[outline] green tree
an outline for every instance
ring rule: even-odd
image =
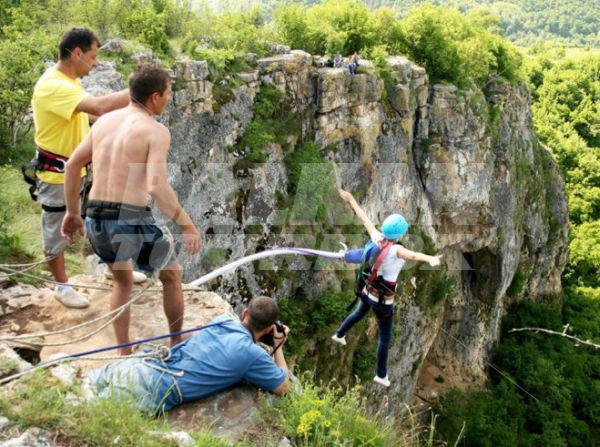
[[[309,37],[309,26],[307,22],[306,8],[299,4],[295,3],[284,3],[274,12],[274,20],[278,39],[290,46],[292,48],[306,48]]]
[[[32,122],[27,116],[33,89],[35,83],[44,70],[44,59],[54,59],[54,50],[50,47],[46,33],[41,31],[21,35],[17,38],[0,40],[0,136],[4,143],[14,148],[31,126]]]
[[[139,7],[131,12],[125,19],[123,25],[123,31],[125,36],[133,39],[137,39],[142,43],[147,45],[159,54],[163,55],[167,55],[172,51],[165,31],[165,27],[162,15],[149,8]]]

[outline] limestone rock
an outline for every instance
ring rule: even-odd
[[[183,431],[174,431],[170,432],[150,432],[156,435],[170,443],[175,443],[177,447],[191,447],[195,445],[194,440],[189,434]]]
[[[33,427],[26,430],[21,436],[5,441],[2,445],[2,447],[54,447],[50,433],[37,427]]]
[[[91,301],[90,307],[85,309],[67,309],[55,300],[45,300],[36,304],[36,312],[32,314],[21,329],[21,333],[30,333],[41,330],[64,329],[96,318],[109,312],[110,291],[88,289],[79,291]],[[168,333],[168,326],[162,308],[162,295],[159,281],[131,307],[131,317],[130,334],[132,339],[139,339]],[[46,360],[55,356],[66,354],[72,354],[116,344],[113,328],[109,325],[90,338],[73,343],[69,341],[99,328],[97,324],[69,333],[48,338],[48,342],[65,342],[65,346],[45,347],[40,352],[41,359]],[[231,307],[213,292],[184,292],[185,313],[183,327],[188,328],[204,325],[217,316],[226,313],[233,315]],[[81,361],[74,364],[62,364],[52,369],[67,381],[74,380],[80,366],[84,371],[101,366],[107,361]],[[85,275],[80,275],[72,278],[73,283],[110,288],[112,282],[104,278]],[[140,290],[140,286],[135,286],[133,294]],[[108,352],[104,355],[116,355],[116,352]],[[8,355],[13,351],[7,349]],[[168,343],[168,338],[163,342]]]
[[[10,423],[9,419],[3,416],[0,416],[0,433],[2,433],[10,424]]]
[[[340,107],[355,107],[361,104],[377,102],[380,100],[382,87],[383,87],[381,80],[374,74],[364,74],[350,75],[349,71],[345,68],[325,68],[319,70],[318,87],[318,96],[319,100],[318,109],[319,113],[328,113]]]
[[[267,44],[267,48],[270,53],[276,55],[285,54],[289,53],[291,49],[290,47],[286,45],[273,42],[271,42]]]
[[[117,54],[122,54],[125,48],[124,43],[119,39],[113,38],[108,40],[105,44],[100,47],[100,52],[104,54],[112,55]]]
[[[208,65],[206,61],[194,61],[186,57],[179,57],[174,73],[174,82],[172,86],[172,106],[182,109],[190,108],[197,112],[208,110],[210,105],[209,102],[212,96],[212,89],[213,85],[208,79],[210,73]]]
[[[238,73],[235,75],[243,82],[248,83],[255,82],[259,80],[259,75],[258,71],[254,71],[250,72],[246,72]]]
[[[61,382],[64,386],[72,386],[77,379],[78,374],[80,370],[79,366],[73,362],[66,362],[64,363],[60,363],[57,365],[50,368],[50,373]],[[66,356],[68,354],[61,352],[52,355],[48,357],[48,361],[59,359]]]
[[[142,50],[135,52],[131,57],[132,60],[136,62],[137,65],[148,63],[160,65],[164,65],[159,57],[151,50],[146,49],[142,49]]]
[[[4,375],[9,375],[24,371],[32,367],[32,365],[24,360],[12,349],[5,344],[0,344],[0,364],[5,366],[6,370]],[[7,365],[11,365],[15,368],[8,368]]]
[[[188,430],[192,430],[211,425],[212,433],[220,437],[227,437],[232,442],[258,432],[259,428],[253,417],[259,409],[259,392],[255,387],[247,385],[240,385],[213,396],[191,403],[182,405],[175,408],[169,413],[169,420]],[[272,395],[267,395],[267,399],[277,399]]]
[[[420,67],[403,57],[397,56],[392,56],[387,59],[387,63],[391,73],[391,81],[387,87],[388,98],[392,107],[400,114],[405,117],[415,118],[416,109],[419,109],[422,120],[427,118],[428,78],[424,69]],[[423,136],[428,132],[420,132]],[[422,123],[421,126],[426,125],[426,123]]]
[[[51,291],[46,288],[40,288],[27,284],[22,284],[11,282],[5,288],[0,291],[0,316],[7,316],[34,306],[45,300],[50,299]],[[8,319],[0,323],[0,327],[14,324],[18,326],[18,321],[8,321]]]
[[[88,75],[80,80],[86,92],[95,96],[99,96],[125,89],[122,75],[117,71],[114,63],[109,61],[100,61],[98,65]]]
[[[294,50],[288,53],[260,59],[257,62],[261,74],[278,71],[284,71],[288,73],[296,73],[306,69],[312,64],[312,58],[310,54],[300,50]]]

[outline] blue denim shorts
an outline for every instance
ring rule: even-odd
[[[103,366],[88,373],[88,377],[95,390],[98,397],[125,400],[133,407],[152,414],[159,412],[163,409],[166,396],[161,395],[161,389],[167,388],[168,392],[174,391],[178,396],[180,402],[182,402],[181,393],[173,376],[165,374],[159,374],[152,368],[145,363],[144,359],[138,358],[128,358]],[[166,387],[163,382],[167,383]]]
[[[155,270],[163,268],[171,264],[176,258],[177,254],[173,242],[156,223],[154,218],[148,209],[127,205],[127,211],[121,213],[118,218],[98,218],[99,214],[89,210],[100,212],[104,209],[96,203],[111,204],[111,202],[101,202],[89,201],[85,225],[86,231],[94,251],[100,258],[102,262],[109,264],[131,260],[136,264],[136,268],[147,273],[152,274]],[[105,210],[114,210],[109,207]]]

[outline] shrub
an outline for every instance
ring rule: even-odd
[[[236,163],[237,170],[249,167],[256,163],[263,163],[267,161],[269,155],[262,151],[273,143],[286,144],[288,136],[296,134],[299,130],[299,119],[290,109],[289,105],[284,101],[284,94],[275,87],[270,85],[263,85],[256,96],[253,111],[253,120],[249,123],[241,137],[235,145],[240,151],[245,152],[245,156]]]
[[[48,35],[40,30],[15,35],[8,39],[0,40],[0,146],[9,146],[14,148],[31,127],[32,123],[31,119],[27,117],[34,85],[45,69],[44,60],[52,58],[55,52],[48,44]],[[5,154],[0,154],[0,158],[5,158]]]
[[[137,39],[142,43],[147,45],[160,55],[168,55],[172,52],[165,30],[165,26],[161,15],[156,13],[153,9],[143,7],[139,6],[132,10],[125,19],[122,25],[122,30],[125,36],[133,39]]]
[[[390,425],[383,420],[379,415],[367,412],[362,389],[360,385],[353,388],[343,389],[333,384],[325,385],[317,385],[306,376],[300,382],[301,387],[294,387],[271,406],[264,405],[263,410],[264,419],[267,424],[274,426],[296,446],[332,446],[336,445],[375,446],[397,446],[402,433],[395,433]]]

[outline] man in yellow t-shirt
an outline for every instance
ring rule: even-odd
[[[38,163],[38,200],[42,205],[42,234],[44,251],[47,257],[53,257],[48,262],[48,266],[55,280],[63,284],[57,286],[54,292],[55,298],[67,307],[80,308],[89,306],[88,300],[72,289],[68,283],[63,254],[66,243],[60,232],[61,223],[65,213],[65,206],[63,186],[64,182],[64,165],[68,158],[90,130],[90,121],[107,112],[127,106],[129,102],[129,94],[127,89],[114,93],[97,97],[87,94],[77,78],[87,75],[98,64],[97,57],[99,46],[99,40],[92,31],[82,28],[74,28],[62,35],[59,46],[59,60],[57,64],[46,71],[37,82],[33,90],[32,104]]]

